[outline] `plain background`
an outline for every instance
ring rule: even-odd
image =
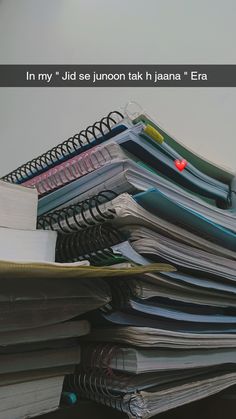
[[[84,64],[88,63],[105,64],[188,64],[236,64],[236,50],[235,46],[236,30],[235,20],[236,8],[235,0],[57,0],[0,0],[0,64]],[[43,152],[104,116],[111,110],[118,109],[131,100],[136,101],[168,131],[187,146],[208,159],[234,171],[236,170],[235,156],[236,152],[235,127],[236,89],[232,88],[57,88],[1,88],[0,93],[0,176],[5,174],[19,165]]]

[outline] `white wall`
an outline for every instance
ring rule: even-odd
[[[236,29],[235,20],[236,4],[234,0],[139,0],[0,0],[0,64],[40,63],[45,64],[119,63],[172,64],[236,63],[236,51],[235,47]],[[118,108],[131,100],[139,102],[144,109],[153,116],[171,133],[198,153],[223,166],[236,170],[235,112],[236,104],[236,89],[230,88],[76,88],[1,88],[0,93],[0,175],[4,174],[27,160],[32,158],[107,114],[111,110]]]

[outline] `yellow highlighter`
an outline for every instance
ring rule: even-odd
[[[148,124],[147,124],[144,129],[144,132],[154,140],[161,144],[164,142],[164,137],[160,134],[158,130],[153,127],[152,125]]]

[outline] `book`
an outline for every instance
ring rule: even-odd
[[[29,230],[36,230],[37,211],[38,199],[38,195],[36,190],[32,188],[25,188],[25,187],[0,180],[0,227],[4,227],[16,229]]]
[[[62,388],[64,379],[64,375],[59,374],[56,376],[32,380],[15,384],[9,384],[5,386],[0,386],[0,418],[9,419],[23,419],[40,415],[57,409],[59,406]]]
[[[49,231],[37,230],[34,231],[9,228],[4,228],[0,227],[0,259],[5,260],[12,261],[53,262],[55,261],[55,251],[56,247],[57,233],[53,231]]]
[[[22,371],[26,371],[65,366],[70,365],[76,365],[80,363],[80,347],[73,341],[72,345],[67,344],[66,346],[62,347],[51,348],[49,343],[49,350],[45,344],[46,349],[41,348],[37,350],[37,347],[32,350],[29,349],[24,351],[19,350],[15,353],[0,353],[0,379],[2,374],[7,374],[14,373]]]
[[[9,332],[12,340],[16,339],[25,334],[28,338],[33,332],[34,340],[37,339],[37,331],[42,337],[43,331],[39,329],[32,331],[32,328],[41,328],[58,324],[59,331],[65,331],[66,324],[62,325],[60,330],[59,323],[69,320],[75,317],[98,308],[106,304],[110,301],[110,289],[106,282],[100,278],[81,278],[76,281],[75,278],[69,278],[64,274],[64,278],[56,278],[56,282],[46,276],[45,278],[39,273],[38,279],[34,278],[30,268],[28,280],[25,275],[19,279],[15,275],[11,278],[6,279],[4,276],[0,281],[1,290],[0,303],[0,332]],[[6,335],[0,333],[0,341],[4,342],[4,336],[8,339]],[[72,327],[69,323],[68,328],[68,334]],[[51,329],[52,337],[54,328]],[[49,332],[45,331],[47,337]],[[78,330],[78,334],[80,329],[77,324]],[[74,326],[72,329],[75,333]],[[23,329],[31,329],[28,331]],[[13,331],[16,331],[15,336]]]
[[[60,367],[48,368],[32,370],[16,372],[15,373],[3,374],[0,375],[0,388],[4,386],[6,386],[10,384],[17,384],[26,382],[30,382],[35,380],[39,380],[52,377],[64,376],[69,374],[73,374],[75,369],[73,364]]]
[[[88,321],[84,320],[76,320],[72,321],[68,321],[46,326],[42,327],[23,329],[11,331],[1,331],[0,336],[0,347],[5,347],[10,345],[14,345],[26,343],[41,342],[46,342],[50,340],[64,340],[68,338],[73,338],[83,336],[90,332],[90,325]]]

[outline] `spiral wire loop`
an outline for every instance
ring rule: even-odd
[[[100,224],[75,233],[67,234],[63,234],[59,233],[57,241],[56,252],[56,260],[59,262],[71,262],[80,261],[85,259],[89,260],[92,265],[103,265],[110,260],[116,259],[111,247],[125,240],[123,235],[115,228],[105,224]]]
[[[2,180],[13,183],[19,184],[51,168],[77,154],[111,137],[112,128],[124,118],[122,113],[118,111],[112,111],[105,117],[78,133],[44,153],[38,157],[31,160],[20,166],[16,169],[3,177]]]
[[[81,202],[67,206],[67,207],[44,214],[38,217],[37,224],[37,229],[47,229],[59,231],[66,233],[76,232],[79,230],[87,228],[87,227],[96,225],[98,223],[104,222],[108,220],[113,219],[113,214],[111,210],[106,212],[102,213],[99,207],[100,205],[110,201],[118,196],[116,193],[110,190],[105,190],[107,191],[102,191],[98,194]]]

